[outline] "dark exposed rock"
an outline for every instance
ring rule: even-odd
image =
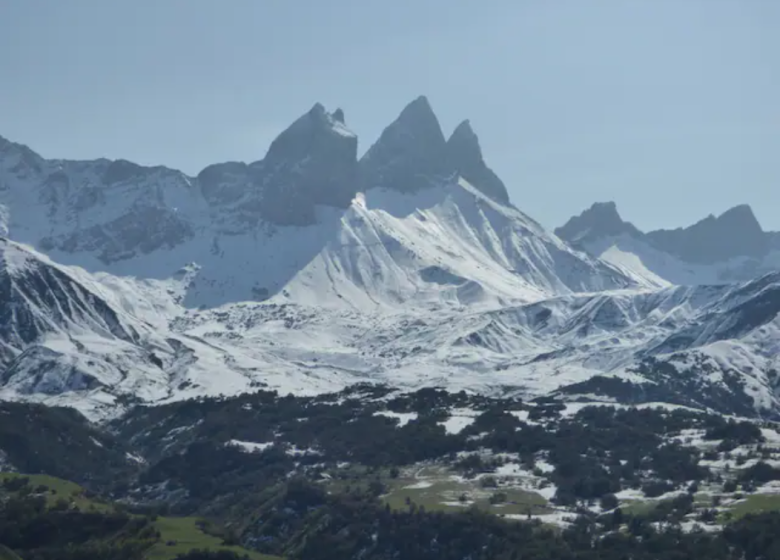
[[[111,185],[133,179],[142,175],[147,171],[147,169],[135,163],[124,160],[116,160],[111,162],[105,171],[102,178],[105,185]]]
[[[405,107],[397,119],[383,131],[379,139],[360,160],[360,189],[384,188],[405,192],[415,192],[435,185],[454,176],[460,176],[481,192],[496,201],[505,204],[509,203],[508,193],[503,183],[485,163],[479,141],[468,120],[462,122],[447,141],[444,136],[437,118],[425,96],[420,96]]]
[[[347,208],[357,191],[357,137],[345,128],[342,122],[327,112],[321,104],[316,104],[308,113],[297,120],[273,141],[264,160],[256,166],[258,175],[256,180],[261,188],[261,204],[259,208],[262,217],[269,222],[279,225],[308,225],[315,220],[315,207],[319,205]],[[343,112],[338,116],[343,119]]]
[[[447,144],[438,121],[426,97],[420,96],[405,107],[397,119],[384,130],[379,139],[360,160],[360,185],[362,190],[368,190],[372,188],[383,188],[406,192],[415,192],[430,186],[434,180],[447,178],[451,173],[447,158]]]
[[[646,235],[654,245],[689,262],[707,264],[739,257],[752,257],[759,258],[765,255],[771,245],[768,236],[764,233],[751,208],[747,205],[739,205],[716,217],[711,215],[691,226],[672,230],[659,230],[650,232]]]
[[[555,230],[556,235],[574,245],[579,246],[586,245],[590,242],[606,237],[614,237],[624,234],[641,237],[642,233],[630,223],[623,221],[618,212],[614,202],[600,202],[593,205],[578,216],[573,217],[563,226]]]
[[[66,328],[70,324],[85,324],[99,332],[104,332],[126,341],[134,341],[137,334],[124,326],[115,312],[105,301],[56,267],[40,259],[22,247],[0,237],[0,340],[7,346],[20,349],[35,341],[45,334]]]
[[[504,204],[509,204],[509,198],[506,188],[500,179],[485,163],[479,141],[467,119],[457,126],[447,143],[447,154],[450,167],[476,188],[491,198]]]

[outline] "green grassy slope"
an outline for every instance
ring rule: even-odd
[[[12,551],[0,543],[0,560],[23,560]]]
[[[204,533],[199,526],[199,519],[191,517],[166,517],[160,516],[153,522],[161,537],[146,553],[145,557],[151,560],[172,560],[178,555],[195,549],[215,551],[229,551],[248,556],[254,560],[275,560],[275,557],[264,555],[235,546],[225,546],[219,537]],[[7,480],[23,478],[29,479],[28,485],[36,495],[44,495],[49,506],[53,506],[62,500],[68,502],[72,508],[87,512],[109,513],[117,510],[115,505],[95,497],[88,496],[86,491],[78,484],[47,475],[26,475],[14,473],[0,473],[0,486]],[[7,548],[0,546],[0,560],[20,560],[18,556]],[[0,494],[4,490],[0,487]]]

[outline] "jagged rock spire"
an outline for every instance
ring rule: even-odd
[[[444,136],[438,120],[426,96],[419,96],[407,105],[393,123],[384,130],[379,139],[366,153],[360,162],[361,188],[366,190],[378,187],[407,192],[412,192],[435,185],[438,180],[444,180],[453,176],[461,176],[477,189],[498,202],[508,205],[509,199],[505,185],[485,163],[478,139],[468,120],[462,122],[447,141]]]
[[[274,223],[300,225],[311,223],[315,220],[315,206],[320,205],[347,208],[357,191],[357,136],[345,127],[343,110],[330,115],[321,104],[317,103],[309,112],[298,119],[273,141],[261,168],[261,181],[263,188],[261,211],[265,219]]]
[[[373,144],[360,161],[361,187],[367,189],[378,187],[398,190],[404,192],[413,192],[429,186],[434,179],[447,176],[446,142],[437,118],[425,96],[420,96],[406,106],[395,121],[385,128],[377,142]]]
[[[505,204],[509,202],[508,194],[505,186],[498,176],[487,166],[484,160],[478,138],[472,128],[469,120],[465,120],[457,126],[447,142],[447,156],[450,167],[476,188],[493,199]]]

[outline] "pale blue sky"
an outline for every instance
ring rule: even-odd
[[[481,140],[488,164],[505,180],[514,204],[551,228],[595,201],[616,200],[624,217],[644,229],[682,225],[742,202],[750,203],[766,229],[780,229],[780,1],[774,0],[382,0],[0,0],[0,135],[27,144],[45,156],[74,158],[121,157],[146,164],[165,164],[194,174],[213,161],[261,159],[274,135],[319,100],[329,108],[343,107],[349,126],[360,135],[362,153],[405,104],[421,93],[428,96],[447,134],[464,118],[470,119]]]

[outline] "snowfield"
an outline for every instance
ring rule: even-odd
[[[542,395],[601,375],[644,384],[649,379],[635,368],[641,356],[656,356],[683,373],[694,368],[701,380],[718,387],[728,387],[723,372],[736,372],[744,392],[764,415],[777,408],[771,371],[778,369],[778,318],[746,316],[746,311],[780,288],[780,277],[765,277],[755,282],[734,286],[639,288],[545,296],[522,289],[512,304],[505,293],[466,304],[453,297],[432,298],[437,289],[447,297],[455,292],[438,284],[391,307],[388,292],[376,292],[372,300],[322,295],[323,306],[281,295],[262,302],[231,303],[212,308],[189,308],[186,304],[187,277],[166,280],[123,277],[55,264],[31,248],[6,241],[3,274],[12,287],[12,301],[22,301],[31,320],[18,316],[5,327],[6,361],[1,397],[75,406],[94,418],[121,413],[125,395],[142,402],[165,402],[204,395],[233,395],[262,388],[296,394],[331,392],[358,382],[385,383],[408,391],[429,385],[489,394]],[[56,276],[61,296],[47,302],[29,276]],[[471,420],[465,415],[452,417],[446,424],[448,430],[459,430]],[[32,334],[24,333],[31,323],[39,328]],[[60,312],[64,301],[69,313]]]

